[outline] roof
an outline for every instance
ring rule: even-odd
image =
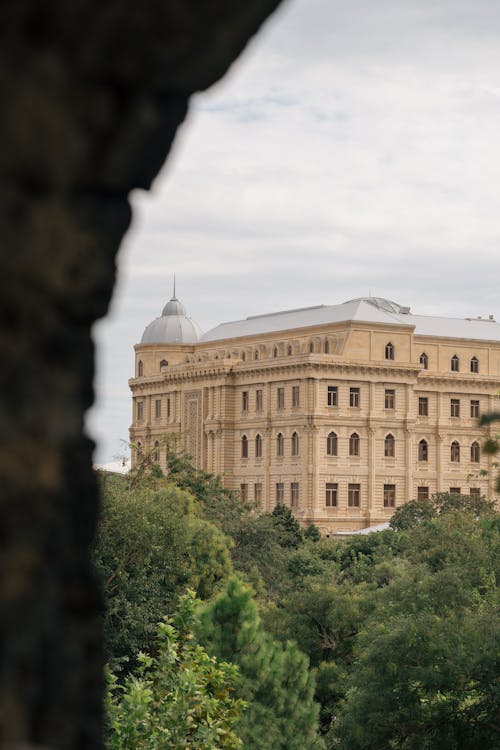
[[[351,300],[341,304],[327,306],[321,305],[249,317],[245,319],[221,324],[210,330],[201,337],[202,342],[222,340],[321,325],[355,321],[370,323],[407,326],[413,326],[415,335],[424,335],[490,341],[500,341],[500,325],[495,321],[487,319],[465,319],[415,315],[410,313],[410,308],[382,298],[369,298]]]
[[[170,301],[163,307],[162,315],[150,323],[145,329],[141,339],[141,343],[195,343],[200,339],[201,331],[197,323],[187,316],[186,312],[183,306],[174,294]]]

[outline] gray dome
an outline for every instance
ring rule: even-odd
[[[161,317],[157,318],[146,327],[141,339],[141,343],[183,343],[187,344],[196,343],[201,337],[202,333],[197,323],[187,316],[185,309],[179,300],[175,296],[164,306]]]

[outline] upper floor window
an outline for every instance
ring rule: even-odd
[[[338,483],[333,483],[327,482],[325,489],[326,490],[325,495],[325,503],[326,507],[337,507]]]
[[[292,434],[291,447],[291,455],[294,456],[298,456],[299,454],[299,437],[296,431]]]
[[[337,456],[338,446],[338,439],[336,433],[332,431],[328,434],[327,439],[327,455]]]
[[[419,416],[428,416],[428,397],[419,397],[418,404],[418,412]]]
[[[276,345],[273,350],[273,357],[276,358],[278,357],[278,348]]]
[[[171,414],[171,400],[169,396],[167,399],[167,419],[170,420]]]
[[[282,433],[278,433],[276,440],[276,452],[278,457],[282,457],[284,454],[284,438]]]
[[[292,389],[292,406],[295,407],[299,407],[300,405],[300,387],[298,386],[293,386]]]
[[[349,439],[349,456],[360,456],[360,441],[358,433],[353,433]]]
[[[164,359],[160,361],[160,370],[162,370],[168,366],[168,361]]]
[[[452,372],[459,372],[459,358],[455,353],[451,359],[450,364],[450,368]]]
[[[262,457],[262,438],[260,434],[257,434],[255,438],[255,456],[258,458]]]
[[[460,400],[458,399],[452,398],[450,401],[450,416],[453,417],[460,417]]]
[[[451,462],[460,462],[460,445],[457,441],[453,441],[451,444],[450,457]]]
[[[479,400],[471,400],[470,403],[470,414],[471,418],[478,418],[480,415],[480,404]]]
[[[426,353],[422,353],[420,356],[419,361],[421,365],[422,365],[424,369],[428,369],[428,356]]]
[[[327,406],[338,406],[338,390],[337,386],[333,386],[329,385],[327,388]]]
[[[254,353],[254,360],[258,360],[259,358],[259,353],[257,349]]]
[[[388,360],[394,360],[394,347],[392,343],[388,342],[385,347],[385,359]]]
[[[137,459],[142,460],[143,456],[143,447],[141,442],[139,440],[136,445],[136,449]]]
[[[418,460],[421,461],[428,461],[428,445],[427,440],[423,439],[419,441],[418,448]]]
[[[144,402],[142,401],[138,401],[137,404],[137,419],[138,421],[142,421],[144,417]]]
[[[246,361],[246,352],[242,352],[241,357],[242,361]]]
[[[471,448],[470,457],[471,462],[477,463],[480,462],[480,447],[479,442],[475,441],[471,444]]]
[[[350,390],[350,407],[359,407],[360,405],[360,388],[358,387],[351,387]]]
[[[327,340],[325,340],[324,345],[324,353],[328,354],[330,351],[329,341]]]
[[[311,341],[309,344],[309,353],[314,353],[314,343]]]
[[[162,410],[162,403],[161,399],[156,399],[155,402],[155,418],[157,419],[161,418]]]
[[[470,361],[470,372],[473,373],[479,373],[479,361],[477,357],[473,356]]]
[[[385,409],[391,409],[391,410],[395,408],[395,390],[393,389],[385,389]]]
[[[284,387],[278,387],[277,390],[277,408],[280,409],[284,409],[285,403],[285,392]]]
[[[263,408],[263,393],[262,389],[257,389],[256,392],[256,410],[260,412]]]
[[[248,439],[246,435],[244,435],[241,439],[241,457],[244,458],[248,458]]]
[[[249,407],[249,392],[247,391],[243,391],[242,394],[242,410],[244,411],[248,411]]]
[[[384,453],[385,457],[395,457],[395,439],[392,434],[388,434],[385,438],[384,443]]]
[[[292,355],[292,346],[290,345],[288,345],[287,350],[287,355],[290,356]]]
[[[142,377],[144,371],[143,364],[142,360],[139,360],[138,365],[138,377]]]

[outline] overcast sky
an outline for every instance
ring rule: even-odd
[[[223,80],[209,91],[193,98],[190,116],[178,135],[174,152],[151,191],[133,194],[134,221],[119,255],[119,279],[110,313],[95,329],[97,346],[96,405],[89,417],[89,431],[98,443],[95,459],[105,463],[124,450],[119,440],[127,439],[132,407],[127,382],[133,371],[133,346],[170,297],[174,271],[177,278],[177,295],[204,331],[221,322],[270,311],[319,304],[334,304],[371,293],[411,306],[412,312],[458,317],[499,314],[500,170],[500,2],[489,0],[290,0],[272,17]]]

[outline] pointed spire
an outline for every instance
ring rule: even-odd
[[[176,281],[175,274],[174,272],[173,283],[173,299],[176,299]]]

